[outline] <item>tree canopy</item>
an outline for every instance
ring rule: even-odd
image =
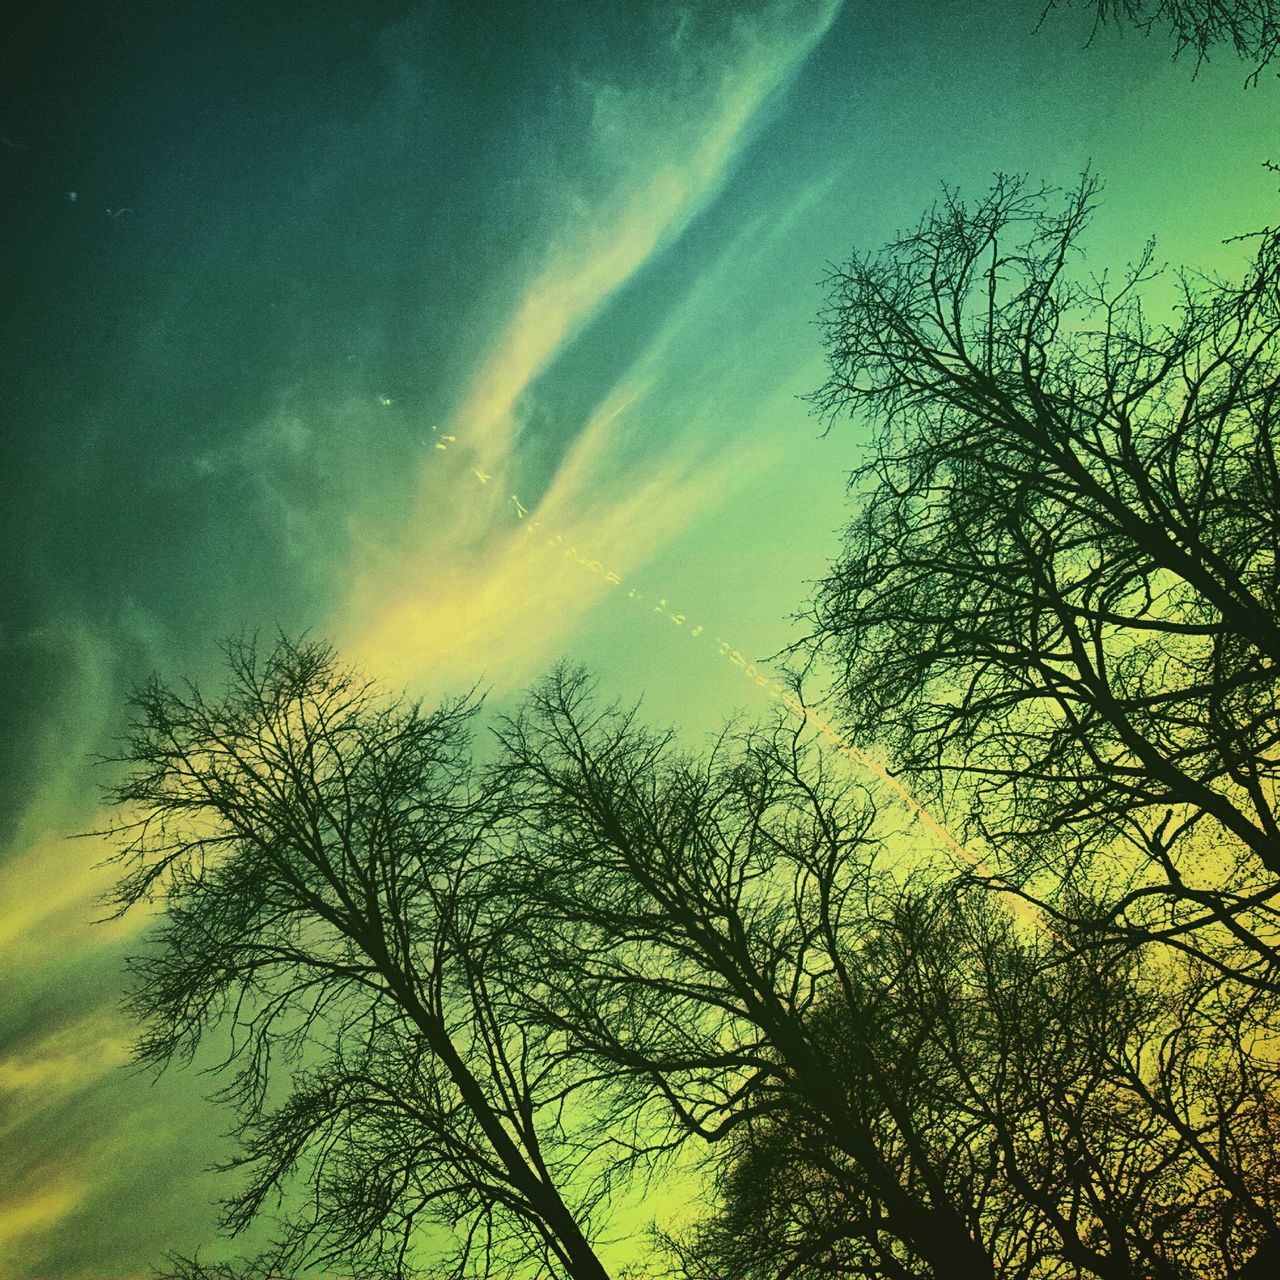
[[[839,715],[856,741],[882,742],[896,764],[937,803],[950,803],[1022,890],[1062,920],[1193,950],[1239,981],[1273,991],[1280,985],[1276,898],[1280,885],[1280,829],[1277,825],[1280,481],[1275,438],[1280,348],[1280,244],[1274,231],[1259,236],[1252,268],[1238,284],[1183,274],[1171,319],[1155,319],[1142,298],[1156,273],[1150,252],[1121,280],[1082,271],[1081,240],[1098,188],[1088,175],[1073,192],[1056,192],[1004,177],[972,205],[949,191],[916,228],[879,254],[859,255],[830,273],[824,321],[830,375],[812,402],[830,422],[849,412],[870,425],[873,444],[851,480],[857,501],[840,556],[815,596],[810,646],[835,666]]]
[[[1270,1097],[1276,1066],[1240,1042],[1240,1025],[1214,1001],[1215,975],[1118,946],[1082,952],[1052,932],[1030,930],[985,888],[963,886],[928,859],[908,867],[881,842],[874,800],[832,765],[802,726],[783,719],[724,738],[708,757],[688,757],[667,737],[638,730],[633,714],[595,706],[581,676],[562,672],[535,691],[524,713],[503,732],[504,776],[516,783],[518,896],[530,904],[536,944],[512,967],[544,996],[530,1011],[638,1114],[666,1116],[649,1149],[689,1134],[705,1142],[723,1208],[674,1244],[685,1275],[803,1275],[1182,1276],[1230,1273],[1278,1228],[1273,1171],[1280,1141]]]
[[[1109,27],[1128,28],[1149,34],[1156,30],[1169,34],[1175,42],[1175,56],[1187,53],[1194,57],[1197,70],[1216,47],[1228,45],[1238,57],[1254,64],[1253,81],[1280,53],[1280,9],[1274,0],[1164,0],[1048,0],[1042,11],[1042,22],[1057,8],[1083,8],[1093,11],[1094,33]]]
[[[478,705],[468,696],[431,711],[386,696],[319,642],[282,640],[266,655],[246,641],[228,645],[229,689],[219,698],[153,681],[135,694],[135,721],[121,758],[131,770],[110,795],[125,815],[114,832],[124,873],[116,896],[121,911],[154,899],[163,907],[159,926],[133,964],[132,1008],[146,1024],[137,1056],[159,1068],[190,1057],[216,1027],[227,1039],[222,1096],[236,1110],[240,1188],[226,1203],[222,1224],[234,1234],[270,1208],[285,1212],[276,1243],[245,1274],[276,1275],[304,1266],[339,1266],[360,1277],[418,1275],[421,1231],[428,1231],[455,1274],[606,1276],[588,1238],[594,1197],[590,1148],[563,1108],[571,1083],[545,1044],[524,1035],[489,959],[508,921],[484,885],[486,837],[496,815],[470,761],[467,731]],[[186,1262],[180,1275],[206,1275],[198,1263]]]
[[[598,704],[585,673],[562,668],[534,689],[516,715],[498,723],[488,764],[473,763],[467,737],[479,704],[469,696],[425,711],[386,695],[316,642],[282,640],[266,655],[244,642],[228,647],[230,690],[218,699],[152,682],[140,691],[118,788],[122,911],[151,898],[163,908],[146,950],[135,959],[132,1004],[147,1026],[139,1057],[161,1068],[222,1033],[224,1096],[238,1113],[238,1186],[223,1221],[233,1235],[267,1212],[281,1220],[274,1246],[241,1264],[175,1263],[183,1280],[273,1276],[315,1266],[353,1275],[607,1275],[597,1249],[610,1233],[615,1194],[667,1169],[701,1167],[712,1199],[708,1213],[654,1243],[647,1269],[691,1277],[879,1275],[1226,1277],[1277,1236],[1280,1113],[1274,1105],[1275,1059],[1240,1019],[1274,1026],[1258,992],[1251,1011],[1224,999],[1218,973],[1193,956],[1172,965],[1117,941],[1085,950],[1011,916],[997,896],[909,849],[801,718],[729,728],[709,752],[691,753],[626,710]]]
[[[912,231],[830,269],[822,315],[829,374],[810,400],[830,430],[850,416],[869,442],[850,480],[852,516],[791,653],[826,689],[830,717],[957,827],[980,856],[960,875],[888,811],[875,780],[857,782],[790,697],[771,719],[734,722],[702,752],[598,696],[587,672],[562,664],[473,747],[484,709],[474,690],[432,708],[384,689],[315,639],[229,642],[223,693],[153,679],[134,693],[132,725],[114,762],[116,910],[155,913],[129,971],[141,1065],[206,1064],[235,1118],[222,1225],[231,1237],[271,1219],[271,1244],[239,1262],[172,1259],[178,1280],[263,1280],[310,1271],[374,1280],[451,1276],[607,1280],[623,1204],[661,1176],[687,1178],[698,1210],[650,1234],[643,1274],[686,1280],[953,1276],[1014,1280],[1253,1280],[1280,1258],[1280,230],[1256,234],[1240,280],[1159,271],[1152,246],[1121,276],[1089,272],[1083,248],[1100,187],[1088,172],[1068,191],[1001,175],[977,201],[948,188]],[[1198,62],[1226,43],[1262,70],[1280,51],[1275,5],[1090,0],[1098,23],[1169,29]]]

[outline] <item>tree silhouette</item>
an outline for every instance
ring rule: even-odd
[[[1118,955],[1105,965],[1011,936],[1006,919],[986,916],[992,901],[933,892],[899,904],[878,936],[887,953],[863,958],[864,981],[882,986],[874,1020],[834,998],[811,1023],[835,1072],[871,1057],[896,1066],[902,1105],[910,1107],[948,1186],[986,1241],[1001,1276],[1229,1277],[1251,1256],[1280,1244],[1275,1176],[1280,1134],[1267,1092],[1274,1089],[1274,1066],[1254,1061],[1238,1066],[1220,1043],[1194,1045],[1196,1027],[1180,1022],[1186,1002],[1179,983],[1135,971]],[[716,1169],[720,1208],[673,1243],[687,1278],[920,1274],[913,1251],[868,1247],[869,1212],[856,1172],[842,1166],[827,1134],[784,1108],[745,1125]],[[973,1167],[960,1178],[946,1158],[965,1151]]]
[[[1276,1230],[1278,1119],[1265,1102],[1276,1068],[1261,1045],[1244,1046],[1239,1024],[1215,1031],[1207,1014],[1218,975],[1148,961],[1122,945],[1080,953],[1054,935],[1028,932],[985,889],[959,887],[926,870],[896,871],[877,837],[871,799],[824,760],[800,727],[782,722],[725,737],[707,758],[690,757],[622,711],[595,708],[582,673],[559,671],[505,728],[499,769],[512,826],[507,892],[527,906],[528,933],[509,939],[507,966],[528,992],[525,1013],[615,1096],[609,1110],[630,1120],[624,1139],[634,1159],[651,1160],[692,1138],[706,1144],[721,1211],[673,1243],[686,1276],[976,1275],[1225,1276]]]
[[[387,698],[318,643],[282,641],[264,658],[249,644],[230,645],[231,690],[218,700],[152,682],[138,692],[119,786],[120,910],[157,900],[163,908],[146,951],[134,960],[133,1008],[147,1023],[138,1055],[158,1068],[190,1058],[215,1029],[226,1045],[223,1095],[238,1112],[240,1190],[227,1201],[223,1224],[234,1233],[270,1210],[282,1215],[274,1245],[243,1264],[174,1263],[179,1280],[259,1280],[325,1266],[359,1277],[412,1277],[443,1255],[450,1274],[605,1276],[590,1243],[592,1214],[618,1183],[694,1146],[705,1160],[714,1211],[667,1241],[677,1272],[690,1277],[880,1275],[1227,1277],[1280,1240],[1280,1109],[1275,1106],[1274,1002],[1195,957],[1112,942],[1086,949],[1015,919],[987,889],[947,878],[925,861],[906,868],[909,833],[890,832],[868,795],[819,751],[802,721],[728,730],[709,754],[694,757],[617,708],[596,709],[585,674],[560,669],[497,729],[497,752],[483,770],[469,758],[473,698],[431,712]]]
[[[1260,72],[1280,54],[1280,8],[1274,0],[1105,0],[1048,0],[1041,13],[1042,23],[1054,9],[1084,7],[1094,11],[1094,33],[1108,26],[1133,27],[1148,35],[1155,29],[1167,30],[1175,40],[1175,56],[1188,51],[1194,54],[1196,68],[1208,58],[1213,47],[1229,44],[1239,57],[1256,65],[1250,80],[1256,81]]]
[[[144,952],[134,959],[131,1007],[147,1023],[138,1058],[158,1068],[189,1058],[215,1028],[229,1038],[222,1096],[236,1108],[242,1188],[225,1203],[224,1226],[234,1233],[274,1207],[285,1215],[278,1237],[267,1254],[236,1269],[177,1263],[180,1276],[281,1275],[303,1266],[335,1266],[356,1277],[416,1275],[423,1233],[450,1258],[450,1275],[562,1275],[597,1280],[607,1276],[588,1239],[591,1209],[598,1196],[592,1148],[567,1117],[574,1081],[546,1045],[523,1036],[492,963],[494,937],[509,927],[482,883],[494,813],[468,759],[468,728],[477,704],[465,697],[426,715],[418,705],[389,700],[319,643],[282,641],[264,658],[250,642],[229,645],[230,689],[216,700],[152,681],[134,696],[135,719],[121,759],[131,770],[110,797],[126,811],[115,831],[124,875],[116,895],[121,912],[157,900],[164,910]]]
[[[1057,193],[1003,177],[973,206],[949,192],[910,235],[831,271],[823,317],[831,375],[812,401],[829,422],[849,412],[872,424],[873,445],[851,480],[857,503],[839,559],[816,593],[809,648],[834,662],[841,716],[856,741],[878,741],[933,801],[958,800],[971,838],[985,840],[1013,882],[1061,920],[1192,951],[1243,984],[1280,990],[1277,665],[1280,661],[1280,470],[1276,455],[1280,241],[1273,230],[1260,237],[1254,265],[1240,285],[1182,276],[1172,319],[1157,324],[1140,296],[1155,274],[1150,251],[1122,281],[1084,277],[1075,260],[1097,187],[1087,175],[1073,192]]]

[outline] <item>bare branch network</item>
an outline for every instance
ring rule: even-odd
[[[135,693],[132,725],[114,765],[116,911],[157,908],[130,975],[143,1066],[205,1065],[236,1122],[222,1225],[231,1237],[265,1222],[273,1242],[239,1261],[172,1258],[176,1280],[259,1280],[318,1272],[364,1280],[664,1276],[678,1280],[969,1277],[997,1280],[1257,1280],[1280,1267],[1280,455],[1280,231],[1259,232],[1241,281],[1161,273],[1151,248],[1120,278],[1088,272],[1081,247],[1099,187],[1089,174],[1065,192],[1001,176],[977,202],[948,189],[912,232],[830,270],[822,314],[829,374],[811,402],[830,427],[852,414],[870,443],[851,479],[852,517],[793,654],[832,676],[826,704],[851,741],[877,747],[973,844],[992,877],[940,867],[817,742],[805,719],[734,725],[700,754],[597,696],[583,671],[558,668],[472,753],[482,705],[474,692],[431,709],[389,694],[313,639],[229,643],[224,693],[154,679]],[[1097,24],[1171,30],[1179,52],[1231,46],[1260,73],[1280,51],[1274,1],[1090,0]],[[625,1214],[659,1183],[688,1187],[688,1213],[650,1233],[639,1273],[614,1267]],[[1052,927],[1033,930],[1004,909],[1005,892],[1023,895]]]

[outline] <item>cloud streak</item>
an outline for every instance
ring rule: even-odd
[[[433,439],[467,461],[446,463],[438,448],[428,450],[420,475],[417,513],[393,548],[368,546],[344,615],[343,641],[373,668],[439,686],[471,677],[522,679],[539,668],[589,609],[619,585],[606,575],[632,573],[704,511],[722,501],[762,458],[748,449],[731,460],[697,441],[697,411],[664,432],[663,456],[638,478],[625,442],[635,437],[656,366],[678,327],[678,315],[606,393],[567,451],[546,492],[535,503],[522,495],[527,521],[513,528],[509,477],[524,396],[611,297],[680,234],[717,194],[778,90],[786,84],[828,29],[840,6],[830,0],[820,6],[776,3],[730,21],[713,48],[698,48],[687,21],[675,28],[664,73],[638,85],[579,84],[590,101],[590,131],[578,153],[592,186],[563,174],[558,223],[536,268],[512,288],[517,298],[462,394],[458,410]],[[451,484],[475,486],[477,474],[488,477],[486,493],[450,498],[447,515],[441,490]]]
[[[524,285],[509,321],[481,363],[453,423],[458,433],[490,457],[505,454],[518,427],[516,413],[520,396],[598,309],[657,252],[670,243],[718,192],[772,94],[788,81],[829,28],[841,5],[830,1],[819,5],[775,4],[732,22],[724,43],[712,51],[691,51],[676,29],[668,74],[658,82],[627,88],[610,85],[583,85],[592,100],[590,134],[580,152],[584,168],[613,173],[613,183],[595,200],[576,193],[572,176],[566,175],[565,213],[551,252]]]

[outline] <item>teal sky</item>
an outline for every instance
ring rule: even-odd
[[[96,823],[101,775],[88,762],[120,728],[128,685],[146,674],[214,676],[220,637],[245,629],[315,629],[369,669],[430,698],[484,680],[500,708],[563,655],[596,668],[605,690],[697,735],[765,703],[731,658],[761,659],[796,636],[790,618],[833,553],[861,428],[841,423],[824,438],[798,397],[823,379],[816,315],[825,265],[913,223],[944,182],[977,193],[997,169],[1068,184],[1090,163],[1106,188],[1088,243],[1090,268],[1122,268],[1154,233],[1160,261],[1233,272],[1244,251],[1221,241],[1275,220],[1278,85],[1221,53],[1195,75],[1162,38],[1104,32],[1089,46],[1085,12],[1056,13],[1036,32],[1041,2],[771,3],[200,3],[47,6],[3,56],[0,168],[5,194],[0,396],[5,433],[0,843],[0,1278],[137,1275],[171,1249],[211,1248],[222,1115],[192,1073],[152,1082],[121,1070],[130,1032],[114,1010],[133,925],[93,926],[102,846],[65,838]]]

